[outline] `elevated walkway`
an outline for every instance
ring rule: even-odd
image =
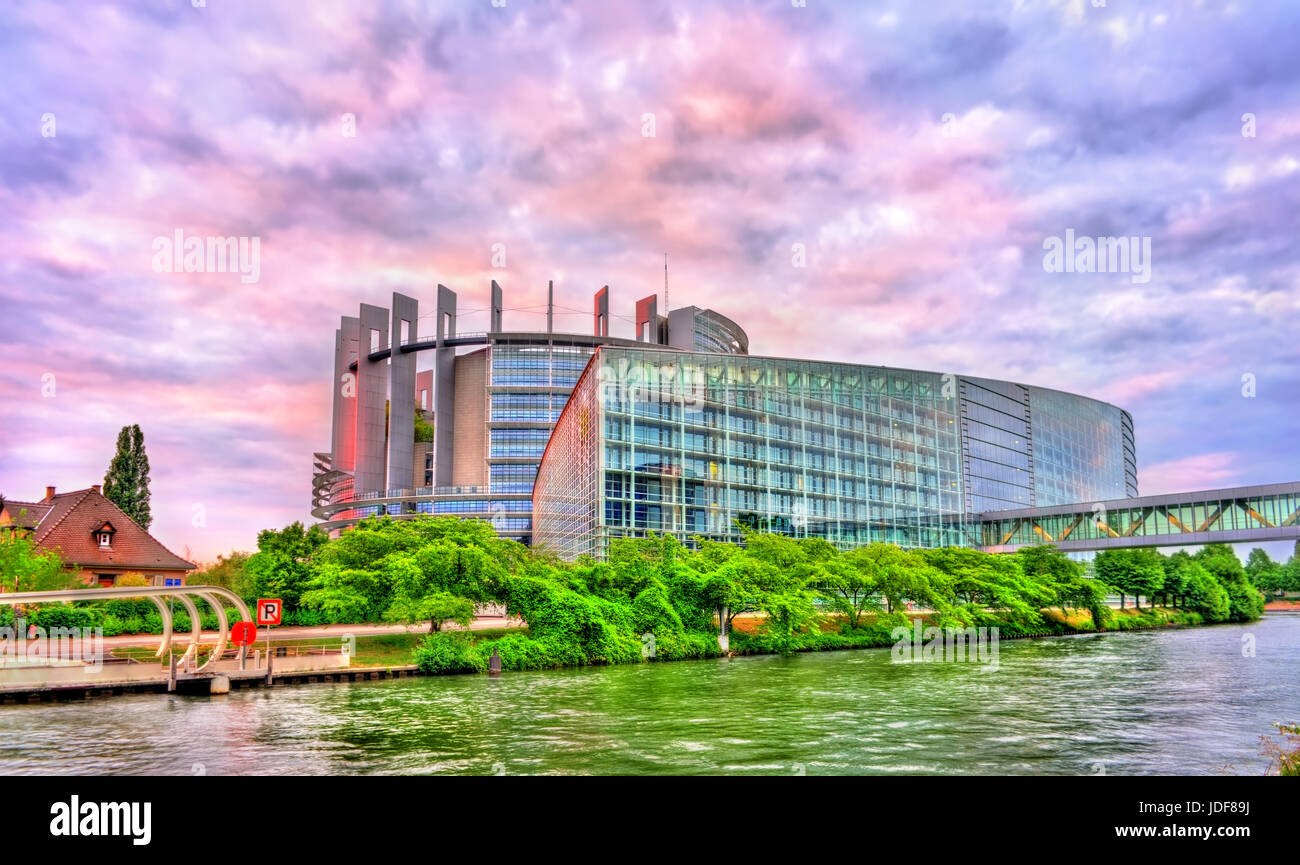
[[[1216,542],[1231,543],[1300,540],[1300,481],[1042,507],[981,513],[975,529],[981,548],[989,552],[1012,552],[1024,546],[1049,543],[1064,551],[1098,551],[1117,548],[1199,545]]]

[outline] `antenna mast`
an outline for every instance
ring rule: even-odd
[[[670,310],[668,291],[668,257],[665,251],[664,258],[664,302],[665,314]]]

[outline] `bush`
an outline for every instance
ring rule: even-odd
[[[123,619],[111,613],[105,613],[103,620],[103,635],[106,637],[117,636],[127,632],[125,630],[126,625]]]
[[[47,633],[54,628],[94,628],[102,625],[102,614],[98,609],[75,606],[68,603],[50,605],[44,605],[28,616],[28,624],[45,629]]]
[[[153,602],[146,599],[134,599],[117,598],[108,600],[96,605],[103,610],[106,615],[111,614],[122,620],[136,615],[142,617],[152,613],[156,614],[157,609]]]
[[[282,625],[287,626],[314,626],[344,622],[332,622],[321,610],[309,609],[300,609],[296,610],[285,610],[282,616]]]
[[[463,633],[441,633],[429,635],[415,650],[414,661],[423,672],[434,674],[442,674],[472,672],[486,670],[486,664],[478,667],[478,659],[472,655],[473,644],[468,634]]]
[[[722,654],[715,635],[687,632],[678,633],[667,632],[662,635],[655,633],[655,654],[652,660],[661,661],[670,661],[716,657]]]

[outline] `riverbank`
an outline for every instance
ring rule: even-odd
[[[473,648],[497,645],[502,638],[532,642],[525,627],[496,627],[485,621],[482,626],[435,634],[405,628],[355,637],[352,666],[286,670],[273,676],[273,685],[266,685],[264,673],[229,674],[230,688],[239,689],[375,680],[413,676],[433,676],[487,672],[487,660],[480,666],[472,661],[491,657],[486,651],[473,652]],[[824,619],[818,632],[799,635],[795,642],[786,641],[784,650],[773,647],[762,615],[746,614],[733,620],[730,651],[723,653],[714,639],[689,641],[695,651],[686,656],[681,650],[685,642],[679,638],[668,643],[676,649],[671,655],[658,651],[658,645],[642,660],[657,663],[681,660],[889,648],[898,642],[894,629],[878,622],[876,614],[865,614],[856,629],[833,616]],[[100,697],[167,692],[166,676],[161,671],[158,677],[141,681],[93,681],[0,689],[0,704],[79,701]],[[1043,610],[1043,624],[1029,627],[991,617],[984,627],[1000,641],[1096,634],[1087,612],[1067,613]],[[1159,607],[1154,610],[1114,610],[1108,633],[1181,628],[1203,624],[1200,617],[1193,612]],[[552,664],[542,652],[503,656],[503,670],[514,671],[579,668],[616,665],[587,662]],[[117,660],[137,664],[155,663],[150,648],[122,645],[112,651]],[[337,636],[298,637],[296,648],[309,652],[338,648]],[[208,694],[209,676],[183,677],[177,684],[182,694]],[[930,626],[935,614],[927,612],[907,614],[908,628]],[[296,629],[307,634],[328,629]]]
[[[621,663],[661,662],[734,656],[783,654],[893,647],[899,640],[898,628],[910,634],[918,621],[923,629],[933,624],[935,613],[866,614],[860,616],[858,627],[851,627],[843,617],[824,616],[816,628],[800,633],[782,634],[765,626],[766,617],[750,615],[734,619],[727,652],[722,650],[713,634],[649,632],[642,637],[643,656]],[[585,657],[568,644],[520,633],[501,640],[472,640],[457,634],[432,634],[415,650],[414,662],[423,672],[433,675],[488,672],[494,651],[504,672],[595,666],[613,666],[619,663]],[[1028,624],[991,613],[983,613],[975,626],[988,638],[1003,640],[1192,627],[1206,624],[1204,618],[1196,612],[1174,608],[1109,610],[1104,631],[1097,630],[1088,611],[1041,610],[1038,623]]]

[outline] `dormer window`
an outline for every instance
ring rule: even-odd
[[[106,521],[94,530],[93,534],[100,550],[112,550],[112,541],[115,530],[111,523]]]

